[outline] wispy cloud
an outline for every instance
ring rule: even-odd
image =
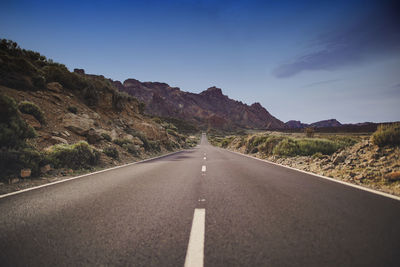
[[[348,65],[356,65],[394,55],[400,55],[400,15],[400,11],[399,4],[394,1],[393,3],[375,11],[373,15],[366,16],[357,25],[351,25],[332,33],[327,33],[320,36],[316,42],[316,46],[320,50],[303,55],[299,57],[291,63],[284,64],[276,68],[272,73],[279,78],[285,78],[293,76],[303,71],[324,70],[335,70]]]
[[[316,82],[310,83],[303,86],[304,88],[309,87],[313,87],[315,86],[329,84],[336,83],[343,80],[344,79],[330,79],[332,80],[327,80]]]
[[[394,88],[400,89],[400,83],[396,84],[391,87]]]

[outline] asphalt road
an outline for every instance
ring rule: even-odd
[[[200,146],[188,151],[181,152],[161,158],[10,196],[0,199],[0,266],[184,266],[185,262],[190,265],[185,253],[200,256],[193,261],[205,266],[400,266],[400,201],[350,187],[300,172],[256,160],[213,147],[203,138]],[[203,212],[194,221],[194,210]],[[195,253],[189,253],[188,243]]]

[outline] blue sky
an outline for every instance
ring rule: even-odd
[[[259,101],[271,114],[284,121],[294,119],[309,123],[325,119],[335,118],[343,123],[371,121],[379,122],[400,120],[400,18],[399,4],[394,1],[349,0],[345,1],[287,1],[212,1],[206,0],[142,1],[34,1],[4,0],[0,12],[0,37],[14,40],[24,48],[38,51],[46,56],[66,65],[69,69],[84,68],[87,73],[100,74],[116,80],[135,78],[142,81],[161,81],[191,92],[200,92],[211,86],[221,87],[225,95],[249,104]]]

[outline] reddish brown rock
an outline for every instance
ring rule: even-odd
[[[22,178],[26,178],[31,176],[31,169],[22,169],[20,172],[21,179]]]

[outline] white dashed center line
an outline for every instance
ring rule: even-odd
[[[206,167],[207,166],[203,165],[201,170],[202,172],[206,172]]]
[[[205,209],[197,209],[197,207],[194,211],[194,215],[192,225],[189,241],[185,262],[184,267],[203,267],[204,263],[204,247],[205,225]]]
[[[206,160],[206,157],[202,158],[205,160]]]

